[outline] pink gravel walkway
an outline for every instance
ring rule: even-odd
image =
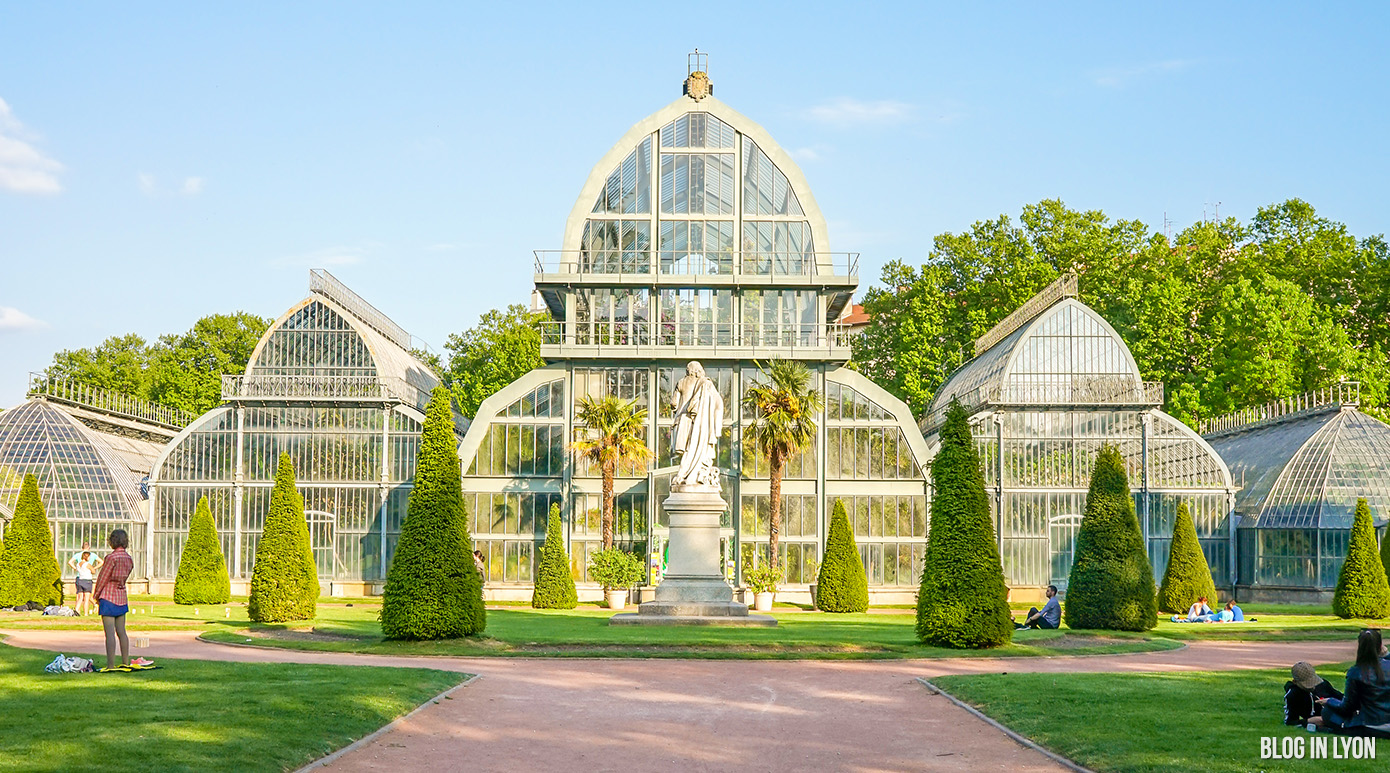
[[[150,646],[137,652],[152,658],[192,658],[249,662],[286,662],[429,667],[480,674],[481,678],[446,700],[427,707],[375,741],[336,760],[328,769],[346,771],[430,769],[619,771],[648,770],[720,771],[724,770],[967,771],[1061,771],[1062,767],[1036,752],[1019,747],[990,726],[923,688],[914,678],[958,673],[1200,670],[1281,667],[1298,660],[1325,662],[1352,659],[1354,642],[1199,642],[1177,651],[1082,658],[957,659],[897,661],[743,661],[487,658],[410,658],[228,647],[196,641],[194,632],[150,632]],[[100,641],[92,631],[4,631],[9,644],[59,651],[91,651]]]

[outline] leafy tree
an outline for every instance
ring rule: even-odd
[[[281,453],[270,500],[260,539],[257,544],[248,602],[248,617],[254,622],[282,622],[311,619],[315,616],[317,599],[321,591],[304,510],[303,498],[297,491],[293,463],[288,453]]]
[[[189,331],[181,334],[163,336],[151,352],[151,366],[148,400],[200,414],[221,404],[221,379],[224,374],[238,375],[244,372],[257,343],[272,321],[243,311],[230,314],[216,314],[199,319]]]
[[[868,606],[867,582],[864,568],[843,503],[840,499],[836,499],[833,509],[826,542],[825,555],[818,574],[815,603],[817,609],[828,612],[865,612]]]
[[[1127,479],[1124,461],[1115,445],[1107,444],[1100,449],[1092,475],[1085,511],[1077,538],[1064,612],[1066,622],[1070,628],[1142,631],[1152,629],[1157,623],[1157,609],[1151,565],[1147,556]]]
[[[545,542],[541,549],[541,560],[537,571],[533,594],[532,607],[540,609],[574,609],[577,605],[577,593],[564,543],[560,505],[556,503],[551,506],[547,525]]]
[[[174,601],[179,604],[211,604],[228,602],[230,595],[230,579],[212,515],[206,497],[201,497],[198,502],[191,520],[187,539],[183,547],[175,581]]]
[[[779,545],[782,516],[781,486],[787,462],[815,442],[818,416],[824,405],[823,395],[811,386],[811,373],[805,365],[792,360],[774,359],[766,369],[759,367],[768,384],[755,383],[746,390],[743,402],[756,418],[744,429],[744,438],[769,459],[769,565],[775,569],[779,562]]]
[[[1160,588],[1157,601],[1159,610],[1170,613],[1186,612],[1201,596],[1216,601],[1217,593],[1208,563],[1199,543],[1194,524],[1186,501],[1180,501],[1177,510],[1168,563]]]
[[[7,544],[0,554],[0,606],[13,606],[36,602],[45,606],[62,604],[63,590],[60,571],[44,506],[39,495],[37,478],[31,474],[26,475],[9,525],[5,534]]]
[[[503,310],[492,310],[483,315],[476,326],[461,334],[451,334],[444,347],[450,355],[445,379],[452,389],[460,411],[471,419],[484,400],[519,377],[544,364],[540,357],[540,324],[547,315],[530,311],[522,305],[512,305]]]
[[[571,443],[572,451],[598,468],[602,477],[602,504],[601,527],[604,549],[612,548],[614,539],[614,479],[620,467],[631,466],[646,462],[652,454],[646,444],[647,410],[636,408],[636,401],[628,401],[611,395],[597,398],[586,394],[577,401],[575,411],[576,431],[584,436]]]
[[[1333,612],[1343,618],[1377,619],[1390,617],[1390,585],[1387,581],[1386,570],[1376,549],[1376,536],[1371,515],[1366,499],[1358,499],[1347,552],[1334,593]]]
[[[961,349],[949,345],[944,335],[949,309],[945,287],[946,269],[939,265],[926,265],[916,270],[899,261],[893,261],[884,267],[881,279],[886,288],[870,288],[864,299],[864,310],[874,321],[854,341],[855,362],[865,375],[905,401],[916,415],[926,411],[936,390],[954,368],[960,364]]]
[[[66,379],[119,392],[142,399],[200,414],[221,404],[221,375],[243,373],[256,344],[270,324],[270,320],[243,311],[230,314],[215,314],[200,319],[186,333],[165,335],[152,345],[136,334],[110,337],[97,347],[59,352],[45,374],[51,378]]]
[[[917,608],[916,635],[923,643],[956,648],[990,648],[1010,642],[1014,627],[1007,600],[1008,591],[991,520],[982,471],[965,410],[957,403],[951,404],[940,432],[941,447],[931,466],[933,490],[932,512]]]
[[[429,640],[461,637],[481,633],[486,625],[486,613],[482,597],[482,579],[472,559],[472,547],[461,488],[461,468],[448,389],[435,387],[428,404],[418,452],[416,473],[399,539],[387,576],[380,615],[382,631],[388,639]]]

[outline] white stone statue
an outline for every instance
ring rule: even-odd
[[[679,468],[672,481],[673,489],[677,486],[710,486],[718,490],[720,486],[719,471],[716,464],[717,444],[723,429],[724,401],[713,381],[706,376],[700,363],[693,361],[687,364],[687,375],[677,383],[672,399],[675,415],[673,447],[681,456]]]

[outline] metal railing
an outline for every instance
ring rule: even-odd
[[[719,323],[686,323],[639,321],[617,322],[570,323],[558,321],[541,322],[541,345],[546,346],[592,346],[618,348],[649,346],[679,346],[723,348],[772,347],[795,348],[849,348],[853,337],[850,326],[836,323],[779,325]]]
[[[1360,402],[1360,382],[1348,381],[1303,394],[1240,410],[1201,422],[1199,432],[1202,436],[1215,435],[1277,423],[1295,417],[1320,411],[1331,407],[1358,406]]]
[[[310,292],[322,295],[333,301],[407,351],[412,349],[412,338],[410,334],[326,271],[321,269],[311,269]]]
[[[1077,275],[1069,273],[1058,278],[1023,304],[974,342],[974,353],[978,356],[1030,321],[1043,311],[1064,298],[1075,297],[1078,293],[1079,283]]]
[[[987,406],[1088,407],[1161,406],[1165,399],[1164,382],[1146,382],[1118,376],[1097,376],[1075,375],[1066,380],[1047,383],[1012,383],[987,385],[958,394],[956,398],[967,411],[972,413]],[[942,424],[950,403],[945,403],[928,414],[918,425],[924,433],[930,433]]]
[[[223,375],[222,380],[222,397],[224,401],[277,400],[402,402],[412,405],[421,404],[420,390],[400,378],[368,376],[266,375]]]
[[[180,409],[151,402],[112,390],[80,383],[72,380],[51,378],[39,373],[30,373],[30,386],[27,393],[28,397],[41,396],[59,402],[93,410],[102,413],[148,423],[175,430],[184,428],[197,418],[196,414]]]
[[[847,252],[720,251],[703,253],[669,250],[653,250],[592,249],[588,250],[535,250],[535,271],[537,275],[674,276],[766,276],[809,277],[813,276],[857,278],[859,254]]]

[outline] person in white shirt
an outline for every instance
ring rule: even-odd
[[[76,575],[75,583],[77,592],[76,605],[76,610],[79,615],[86,615],[93,606],[92,599],[93,583],[96,571],[100,568],[102,561],[89,547],[89,543],[84,543],[81,551],[73,554],[68,563]]]

